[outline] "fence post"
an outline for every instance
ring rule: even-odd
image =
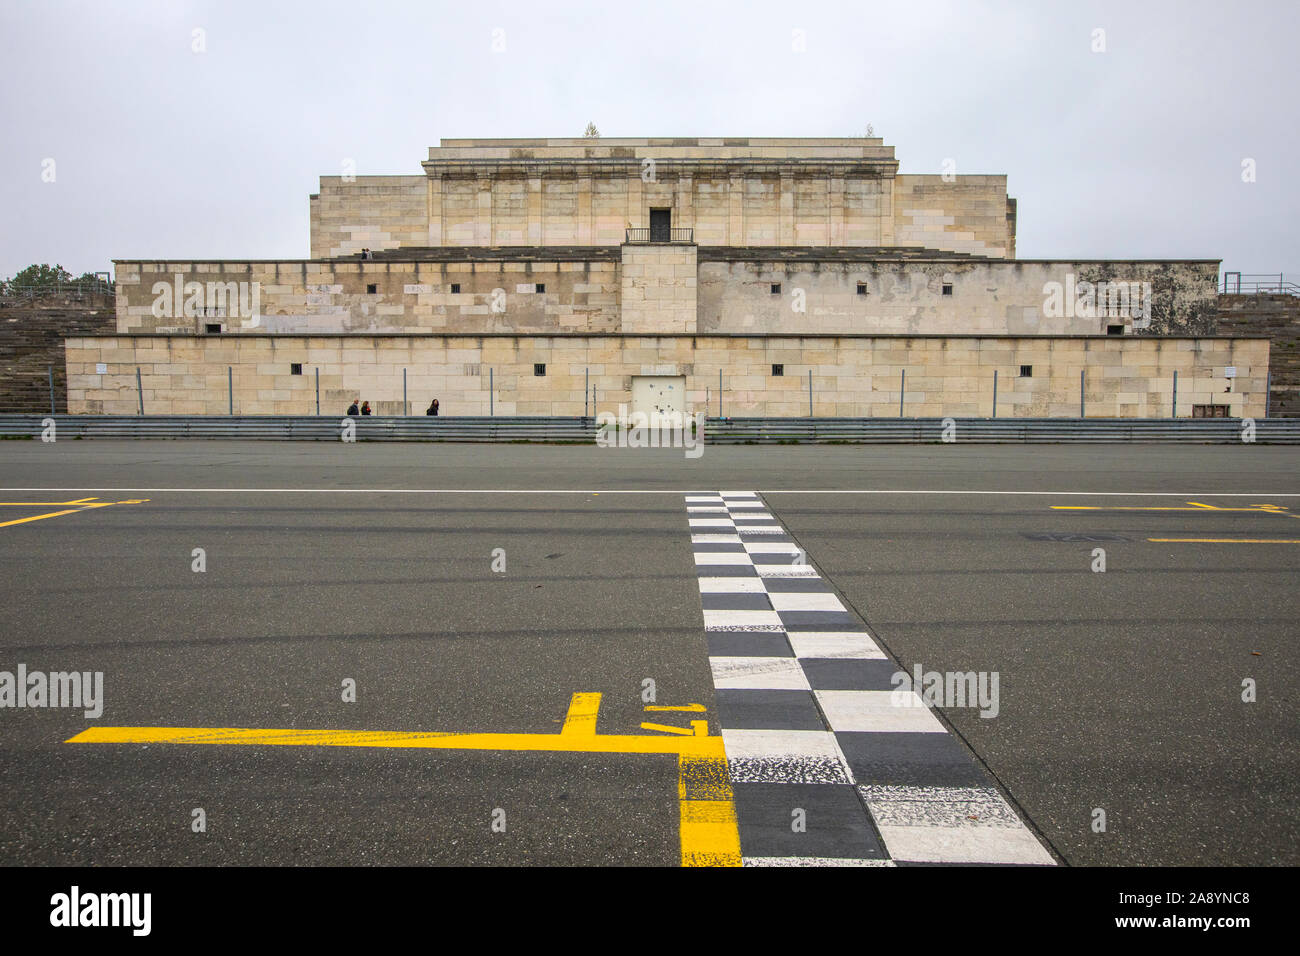
[[[403,373],[403,416],[409,416],[409,407],[407,387],[407,370],[404,366]]]
[[[1171,408],[1171,418],[1177,418],[1177,397],[1178,371],[1174,369],[1173,374],[1172,403]]]
[[[998,380],[998,370],[994,369],[993,386],[992,418],[997,418],[997,402]]]
[[[722,418],[723,406],[723,371],[720,367],[719,372],[719,418]]]
[[[53,379],[53,371],[52,366],[48,366],[49,387],[50,407],[51,416],[55,414],[56,410]]]
[[[139,408],[139,414],[143,415],[144,413],[142,386],[140,367],[137,365],[137,385]]]
[[[489,414],[491,418],[494,414],[494,368],[489,368]]]
[[[320,400],[319,377],[319,366],[315,370],[316,415],[320,416]]]
[[[1080,373],[1080,419],[1086,417],[1085,410],[1085,370],[1081,368]]]
[[[1271,367],[1266,375],[1265,408],[1265,413],[1264,417],[1268,419],[1271,409]]]
[[[812,375],[811,368],[808,373],[809,406],[809,418],[814,417],[813,388]]]
[[[228,366],[228,411],[229,415],[233,416],[233,374],[232,367]]]
[[[900,369],[900,407],[899,416],[901,419],[904,415],[905,380],[905,369]]]
[[[589,410],[588,400],[590,388],[589,375],[589,367],[584,369],[584,417],[588,417],[588,408]]]

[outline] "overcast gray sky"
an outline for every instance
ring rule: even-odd
[[[303,258],[309,254],[307,195],[351,157],[359,174],[418,174],[427,148],[441,137],[577,136],[593,120],[605,136],[854,136],[871,123],[909,173],[938,173],[950,156],[958,173],[1006,173],[1019,206],[1018,253],[1021,258],[1222,258],[1226,270],[1300,273],[1297,102],[1300,5],[1295,2],[978,3],[653,0],[575,2],[84,2],[0,0],[1,277],[34,262],[58,262],[75,273],[109,269],[111,258]],[[806,52],[792,50],[793,30],[805,30]],[[1254,160],[1256,182],[1243,182],[1243,160]],[[493,30],[504,30],[505,51],[493,52]],[[195,28],[204,31],[205,52],[193,52]],[[1098,30],[1104,30],[1105,52],[1092,52]]]

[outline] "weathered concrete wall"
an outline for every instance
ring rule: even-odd
[[[894,180],[893,197],[894,221],[894,244],[900,246],[917,246],[991,257],[1014,257],[1014,221],[1010,213],[1006,175],[953,176],[951,181],[945,181],[941,175],[900,175]]]
[[[376,176],[354,177],[350,182],[339,176],[321,176],[320,192],[310,198],[310,256],[318,258],[357,254],[364,248],[377,251],[407,246],[428,245],[428,182],[424,175],[410,176]]]
[[[420,330],[552,332],[559,331],[616,331],[619,327],[619,273],[615,261],[559,262],[533,261],[392,262],[372,260],[339,262],[300,260],[284,262],[117,262],[117,332],[203,332],[207,323],[221,324],[225,332],[371,332]],[[261,316],[256,323],[207,293],[207,284],[256,283]],[[205,315],[184,316],[184,283],[203,282]],[[154,291],[158,282],[172,289],[168,303],[154,309],[162,291]],[[182,298],[175,294],[177,273],[182,276]],[[253,302],[251,289],[241,301]]]
[[[725,382],[724,411],[730,415],[798,416],[808,414],[808,373],[812,374],[816,416],[897,416],[901,372],[906,371],[905,413],[917,416],[988,416],[991,412],[993,371],[999,371],[998,416],[1078,416],[1080,371],[1085,369],[1087,410],[1090,417],[1168,417],[1174,370],[1179,371],[1179,416],[1190,416],[1192,404],[1227,403],[1233,415],[1262,416],[1269,342],[1255,339],[1098,337],[644,336],[264,336],[119,336],[69,338],[66,349],[70,412],[132,414],[137,411],[135,370],[141,368],[146,413],[226,414],[226,368],[234,368],[235,412],[242,414],[314,414],[316,368],[320,369],[322,413],[341,415],[353,398],[367,399],[379,414],[401,414],[402,370],[407,368],[410,409],[417,414],[436,396],[445,415],[488,414],[488,369],[494,369],[498,415],[578,415],[584,411],[584,372],[596,389],[597,410],[615,411],[619,403],[630,403],[634,375],[685,375],[690,408],[703,411],[707,389],[716,389],[720,369]],[[1227,393],[1226,366],[1235,366],[1238,374]],[[534,363],[546,363],[546,375],[534,375]],[[291,363],[302,363],[302,375],[291,374]],[[96,362],[107,364],[107,374],[96,374]],[[773,363],[784,365],[784,375],[773,375]],[[1021,366],[1032,366],[1032,375],[1020,376]]]
[[[613,246],[623,242],[626,228],[647,228],[651,209],[670,209],[674,228],[691,228],[700,245],[816,246],[917,246],[994,256],[1014,255],[1014,228],[1009,226],[1005,176],[958,176],[950,183],[937,176],[896,176],[899,163],[879,139],[652,139],[447,140],[430,149],[424,176],[322,177],[319,196],[312,199],[311,255],[316,258],[403,247],[581,245]]]
[[[1272,393],[1269,415],[1281,417],[1300,417],[1300,296],[1264,293],[1260,294],[1227,294],[1218,296],[1216,335],[1267,335],[1271,341],[1270,358]]]
[[[654,333],[691,333],[696,331],[697,303],[696,299],[697,275],[696,247],[692,245],[647,244],[622,246],[622,283],[620,305],[623,332],[639,334]]]
[[[1123,325],[1126,334],[1141,331],[1142,320],[1107,309],[1104,301],[1086,309],[1081,297],[1067,295],[1080,281],[1150,283],[1152,326],[1185,326],[1196,334],[1213,334],[1201,321],[1206,309],[1214,310],[1218,262],[1064,262],[1060,261],[931,259],[862,261],[841,255],[809,260],[797,255],[768,258],[748,252],[701,251],[699,274],[699,328],[701,332],[758,333],[768,332],[942,334],[1105,334],[1108,326]],[[1058,282],[1062,293],[1058,310],[1044,287]],[[858,293],[858,283],[865,283],[865,294]]]

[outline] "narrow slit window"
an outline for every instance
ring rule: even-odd
[[[451,294],[459,294],[461,290],[460,283],[452,283],[450,287]]]
[[[869,294],[868,284],[864,282],[859,282],[857,285],[857,295],[861,296],[865,296]]]
[[[535,283],[535,293],[545,293],[546,288],[544,283]]]
[[[546,367],[545,363],[534,363],[534,376],[545,376],[546,372]]]
[[[772,376],[784,376],[784,368],[783,364],[773,364],[771,368],[772,368]]]
[[[303,375],[303,367],[302,363],[291,363],[291,375]]]
[[[947,296],[951,296],[953,293],[953,285],[950,283],[943,283],[942,288],[942,295]]]
[[[1021,377],[1032,377],[1033,373],[1033,369],[1032,365],[1021,365],[1019,373]]]
[[[377,284],[367,284],[367,294],[377,294]]]
[[[772,295],[777,295],[781,294],[782,288],[781,283],[771,283],[770,287],[770,291]]]

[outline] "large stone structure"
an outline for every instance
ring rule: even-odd
[[[1268,343],[1213,337],[1218,261],[1016,260],[1015,207],[1002,176],[902,176],[891,148],[874,139],[555,139],[551,140],[447,140],[431,150],[422,176],[324,177],[311,205],[311,260],[117,261],[117,336],[68,340],[69,407],[82,411],[131,412],[138,407],[134,368],[140,366],[148,406],[157,411],[223,413],[228,365],[243,413],[311,413],[303,383],[321,370],[323,411],[335,412],[359,395],[397,414],[404,368],[413,403],[438,393],[445,414],[486,412],[490,379],[501,414],[582,414],[594,399],[573,382],[591,379],[597,409],[632,401],[638,377],[682,382],[673,395],[694,410],[722,378],[727,414],[807,414],[807,377],[812,376],[814,414],[898,414],[898,378],[907,375],[905,406],[912,414],[989,414],[993,369],[1000,374],[999,415],[1077,415],[1078,371],[1088,369],[1089,415],[1170,415],[1173,371],[1180,373],[1178,414],[1217,404],[1234,414],[1263,415]]]

